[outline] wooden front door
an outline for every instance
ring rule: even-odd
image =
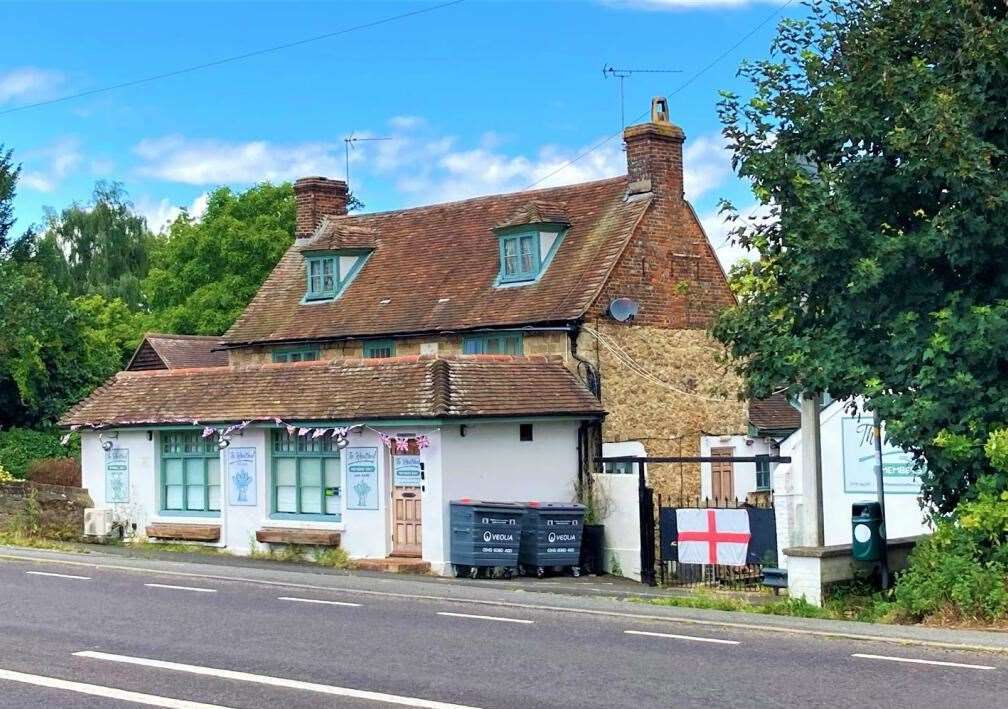
[[[711,463],[711,493],[713,500],[726,500],[734,498],[733,462],[729,459],[724,461],[716,461]],[[734,448],[730,447],[711,448],[711,456],[729,458],[734,455]]]
[[[393,542],[392,555],[397,556],[420,557],[421,553],[422,536],[421,503],[422,498],[421,487],[405,487],[393,486]]]
[[[424,490],[424,468],[415,439],[410,438],[408,450],[394,452],[392,456],[392,556],[422,557],[422,498]]]

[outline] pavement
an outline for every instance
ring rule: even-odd
[[[612,595],[579,595],[486,582],[332,573],[216,560],[212,563],[0,548],[0,707],[216,706],[353,707],[412,706],[446,709],[457,707],[698,707],[702,706],[977,707],[1003,706],[1008,683],[1008,636],[1003,634],[822,621],[638,605]]]

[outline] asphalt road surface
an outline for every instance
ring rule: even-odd
[[[952,707],[956,709],[1008,707],[1008,656],[762,631],[435,600],[394,597],[343,589],[299,589],[242,581],[163,575],[158,573],[0,560],[0,707],[347,707],[599,707]],[[374,580],[375,589],[389,590],[389,584]]]

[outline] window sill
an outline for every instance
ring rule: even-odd
[[[180,517],[201,518],[220,518],[220,511],[211,511],[167,510],[163,509],[158,511],[158,516],[163,517],[169,517],[176,518]]]
[[[314,522],[318,522],[342,525],[341,515],[311,514],[283,513],[270,513],[269,518],[270,520]]]

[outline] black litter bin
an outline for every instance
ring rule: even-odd
[[[517,569],[519,548],[521,537],[522,520],[525,513],[523,506],[508,502],[493,502],[464,499],[450,502],[450,521],[451,529],[450,558],[457,577],[468,573],[473,579],[478,576],[481,569],[509,576]]]
[[[580,562],[585,506],[577,503],[547,503],[531,502],[526,504],[519,555],[519,573],[526,573],[533,569],[540,579],[548,569],[570,568],[575,576],[580,575]]]

